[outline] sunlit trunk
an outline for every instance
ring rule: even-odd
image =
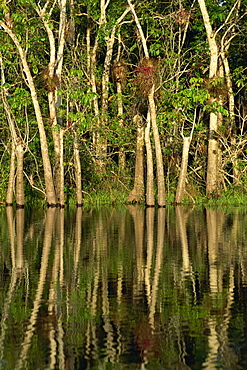
[[[151,90],[149,94],[148,95],[150,114],[152,126],[154,140],[156,157],[157,175],[157,179],[158,201],[158,206],[163,207],[164,207],[166,203],[165,200],[165,189],[164,170],[163,159],[160,140],[156,116],[156,107],[154,98],[154,94],[155,86],[153,85]]]
[[[22,144],[23,143],[19,142],[16,147],[16,157],[17,161],[16,176],[16,207],[19,208],[23,208],[24,206],[24,188],[23,169],[24,153],[24,149]]]
[[[143,125],[143,123],[140,115],[136,115],[133,120],[134,120],[134,123],[137,128],[136,152],[135,169],[135,173],[134,186],[132,190],[126,199],[128,202],[137,203],[143,200],[144,198],[144,138],[145,128]]]
[[[76,129],[75,127],[74,132],[74,161],[75,175],[76,191],[77,207],[81,207],[83,206],[82,187],[82,172],[80,159],[79,146]]]
[[[228,93],[228,107],[230,118],[230,125],[231,135],[230,137],[232,150],[233,150],[231,158],[233,170],[233,183],[237,184],[241,183],[239,181],[240,173],[238,161],[238,151],[234,148],[236,148],[236,136],[235,115],[235,102],[233,88],[232,84],[231,73],[228,59],[227,54],[228,50],[225,51],[227,52],[221,52],[221,56],[224,67],[225,77]]]
[[[15,146],[14,141],[12,138],[11,147],[11,155],[10,160],[9,175],[7,191],[6,198],[6,206],[13,206],[13,199],[15,180]]]
[[[145,137],[146,157],[146,204],[148,207],[152,207],[155,205],[154,190],[154,179],[153,160],[153,156],[151,143],[150,138],[150,112],[148,111],[147,117],[147,121],[145,129]]]
[[[122,93],[122,89],[121,82],[118,81],[116,82],[118,98],[117,96],[118,109],[119,123],[119,127],[122,128],[123,126],[123,106]],[[120,147],[119,149],[118,160],[118,167],[120,175],[124,170],[126,165],[126,160],[125,155],[124,148]]]
[[[16,203],[17,207],[24,207],[24,194],[23,171],[24,149],[24,145],[20,136],[17,132],[14,119],[12,116],[11,109],[8,103],[6,90],[5,83],[6,82],[4,70],[3,61],[0,56],[1,80],[1,96],[6,116],[10,131],[11,137],[11,150],[10,165],[8,186],[7,190],[6,199],[6,206],[13,206],[13,198],[15,183],[15,156],[17,159],[16,186]]]
[[[100,0],[100,17],[98,22],[99,28],[98,33],[96,36],[94,44],[92,48],[90,48],[90,29],[88,29],[87,34],[87,50],[90,54],[91,59],[88,58],[88,62],[87,64],[90,69],[90,80],[92,92],[94,93],[93,102],[93,106],[96,124],[93,133],[93,139],[95,162],[98,170],[100,171],[102,166],[101,155],[100,151],[101,139],[99,132],[100,126],[100,117],[99,100],[97,90],[96,76],[97,64],[97,55],[99,44],[99,33],[102,29],[103,26],[106,21],[106,11],[107,5],[104,0]]]
[[[209,130],[208,149],[207,177],[206,184],[206,192],[208,196],[209,196],[218,190],[218,184],[219,180],[218,175],[219,174],[218,169],[218,141],[217,137],[218,125],[218,117],[216,113],[212,112],[210,114]],[[204,0],[198,0],[202,15],[209,45],[210,57],[209,75],[209,79],[215,78],[217,76],[218,66],[218,47],[216,41],[216,37],[211,25],[206,5]]]
[[[102,76],[102,91],[101,114],[101,125],[106,126],[108,123],[108,108],[109,90],[110,68],[112,60],[114,41],[115,43],[115,37],[116,27],[113,27],[111,34],[107,39],[106,47],[106,51],[104,63],[104,68]],[[98,155],[100,155],[100,163],[101,163],[100,167],[104,172],[103,168],[105,164],[106,157],[107,151],[107,138],[101,135],[100,139],[98,140],[97,149]]]
[[[60,186],[60,195],[59,200],[60,208],[64,208],[65,207],[65,203],[64,186],[64,147],[63,143],[64,135],[64,131],[61,127],[59,136],[60,142],[59,146],[60,146],[59,166],[60,172],[59,170],[60,182],[59,180]]]
[[[191,140],[191,136],[187,137],[183,137],[183,143],[182,160],[179,178],[176,194],[175,202],[178,204],[182,202],[184,196],[186,185],[186,179],[188,163],[189,152]]]

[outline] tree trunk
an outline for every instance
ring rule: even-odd
[[[119,120],[118,119],[119,124],[119,127],[122,128],[123,126],[123,107],[122,90],[122,86],[121,81],[116,81],[117,93],[118,114]],[[125,148],[119,147],[118,162],[118,168],[120,175],[125,169],[126,161],[124,149]]]
[[[209,197],[213,193],[218,190],[218,141],[215,135],[218,129],[218,119],[217,114],[211,112],[210,115],[209,129],[208,152],[207,176],[206,185],[206,193]],[[202,15],[209,45],[210,55],[209,80],[217,76],[218,64],[218,47],[216,42],[215,33],[213,32],[205,2],[204,0],[198,0]]]
[[[155,86],[153,85],[151,90],[148,96],[151,120],[154,140],[155,146],[156,159],[157,173],[157,178],[158,200],[158,206],[160,207],[164,207],[166,203],[165,202],[165,191],[164,170],[162,152],[161,148],[160,139],[157,123],[156,114],[156,108],[154,98],[154,92]]]
[[[191,140],[191,136],[187,137],[183,137],[183,145],[182,160],[179,178],[176,194],[175,202],[178,204],[182,202],[184,195],[186,184],[186,178],[188,163],[188,158]]]
[[[79,151],[77,135],[76,129],[75,127],[74,136],[74,161],[75,175],[76,189],[77,207],[81,207],[83,206],[82,189],[82,174],[80,158]]]
[[[218,143],[217,139],[209,138],[208,143],[208,156],[207,169],[206,192],[207,196],[209,196],[217,190],[218,186]]]
[[[153,159],[152,148],[150,138],[150,123],[151,125],[150,119],[151,121],[150,115],[150,111],[148,111],[147,118],[147,122],[145,130],[145,136],[146,156],[146,177],[147,175],[146,184],[146,205],[149,207],[154,207],[155,203],[154,192],[154,180],[153,163]]]
[[[115,73],[116,86],[117,92],[118,118],[119,116],[119,127],[123,129],[123,116],[124,112],[123,107],[123,98],[122,94],[124,89],[125,89],[125,81],[121,77],[122,75],[118,73],[117,74]],[[118,169],[120,175],[125,170],[126,164],[126,158],[124,148],[120,146],[119,148],[118,161]],[[114,70],[114,66],[122,68],[124,68],[123,64],[120,59],[121,55],[121,36],[119,32],[118,39],[118,49],[117,58],[113,64],[113,68]]]
[[[126,199],[128,202],[137,203],[144,199],[144,135],[145,129],[142,123],[142,121],[141,116],[137,115],[134,118],[134,122],[137,126],[137,138],[136,151],[135,174],[134,187]]]
[[[12,139],[12,148],[11,157],[10,170],[6,202],[7,206],[13,205],[14,180],[15,172],[15,155],[17,159],[16,185],[16,204],[17,208],[24,208],[24,192],[23,171],[24,149],[24,144],[21,138],[17,132],[14,120],[11,113],[11,109],[8,103],[6,95],[6,88],[4,87],[5,81],[5,77],[2,58],[0,58],[1,74],[1,92],[3,104],[7,119]]]
[[[14,192],[15,174],[15,146],[14,139],[12,139],[11,150],[10,166],[9,175],[8,185],[6,197],[6,206],[13,206],[13,196]]]
[[[24,151],[23,145],[21,141],[17,143],[16,150],[17,165],[16,176],[16,207],[19,208],[24,208],[24,190],[23,171]]]
[[[229,50],[226,50],[226,52],[221,52],[221,56],[224,67],[225,77],[228,93],[228,108],[230,116],[231,134],[230,138],[231,142],[231,148],[235,151],[232,153],[232,157],[233,177],[233,182],[234,184],[238,184],[240,183],[239,178],[240,173],[238,163],[238,158],[237,160],[238,154],[236,150],[234,150],[234,149],[236,145],[236,135],[235,118],[234,120],[235,114],[235,103],[233,90],[231,77],[229,63],[226,53]]]
[[[59,170],[60,178],[60,182],[59,180],[60,186],[60,195],[59,204],[61,208],[64,208],[65,206],[65,202],[64,197],[65,199],[64,192],[64,147],[63,143],[64,129],[62,128],[60,128],[60,144],[59,142],[60,150],[60,161],[59,166],[60,172]]]

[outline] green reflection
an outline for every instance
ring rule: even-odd
[[[161,369],[244,368],[247,360],[246,349],[246,269],[247,265],[246,242],[246,210],[230,211],[206,209],[188,209],[180,207],[165,209],[158,209],[130,206],[125,209],[105,209],[84,211],[80,208],[71,212],[58,209],[31,212],[9,208],[0,214],[0,229],[1,251],[0,258],[1,298],[0,368],[11,369],[40,369],[116,369],[126,368]]]

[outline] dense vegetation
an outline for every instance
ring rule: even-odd
[[[146,202],[149,206],[157,203],[162,207],[167,202],[197,201],[201,199],[219,199],[224,194],[238,194],[240,201],[246,189],[246,40],[246,3],[240,0],[218,1],[213,0],[183,1],[125,1],[87,0],[82,3],[72,0],[45,1],[19,0],[2,2],[0,6],[0,57],[1,79],[0,122],[0,193],[2,202],[23,206],[25,200],[44,199],[51,205],[73,202],[80,206],[84,200],[99,198],[104,201]]]

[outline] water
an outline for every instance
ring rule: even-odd
[[[188,209],[180,207],[155,210],[131,206],[119,209],[109,208],[86,211],[80,209],[72,211],[51,209],[21,210],[14,211],[10,208],[0,210],[0,369],[182,369],[247,369],[247,209]]]

